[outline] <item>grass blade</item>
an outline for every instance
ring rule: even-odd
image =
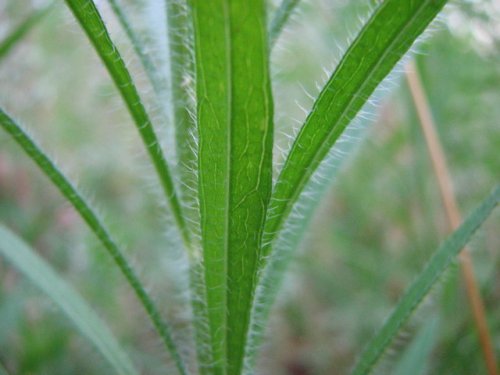
[[[270,254],[273,242],[283,227],[300,195],[317,169],[353,118],[366,102],[377,86],[390,72],[403,55],[408,51],[412,44],[445,5],[446,0],[422,0],[409,2],[405,0],[386,0],[377,8],[347,51],[315,102],[289,153],[274,189],[270,205],[268,218],[266,222],[264,246],[261,260],[264,261]]]
[[[269,44],[271,49],[274,46],[280,35],[284,27],[288,21],[294,10],[298,4],[299,4],[300,0],[282,0],[280,5],[273,15],[269,28]]]
[[[8,55],[8,54],[23,38],[48,12],[52,8],[52,4],[51,4],[38,10],[34,11],[22,22],[12,31],[8,34],[6,38],[0,42],[0,61]]]
[[[211,343],[215,373],[228,374],[238,374],[242,371],[243,358],[247,337],[253,292],[257,275],[257,259],[266,211],[271,191],[272,175],[272,100],[269,75],[264,1],[228,0],[192,0],[195,39],[197,112],[199,142],[199,194],[207,302],[211,335]]]
[[[465,246],[474,233],[488,217],[500,201],[500,184],[494,190],[472,213],[462,224],[439,248],[432,257],[427,265],[408,289],[384,325],[371,341],[360,358],[352,373],[354,375],[364,375],[369,373],[383,354],[393,339],[398,333],[408,319],[439,279],[439,278],[445,270]]]
[[[123,253],[100,220],[93,210],[80,193],[33,140],[28,136],[22,128],[18,125],[4,112],[0,108],[0,125],[17,143],[23,150],[37,165],[42,171],[53,183],[61,193],[73,206],[102,244],[114,261],[134,291],[136,295],[173,358],[181,374],[185,374],[184,365],[180,357],[176,346],[171,337],[169,328],[161,317],[157,308],[151,298],[147,293]]]
[[[135,123],[157,173],[175,219],[186,247],[190,248],[190,235],[188,231],[172,178],[160,144],[149,117],[146,111],[128,70],[116,46],[112,41],[97,9],[93,1],[85,0],[65,0],[68,5],[93,45],[115,83]]]
[[[97,315],[76,290],[75,290],[60,277],[47,262],[40,257],[37,253],[4,226],[0,225],[0,254],[4,257],[36,286],[51,298],[61,309],[80,332],[84,336],[91,342],[119,375],[135,375],[139,374],[107,326]]]

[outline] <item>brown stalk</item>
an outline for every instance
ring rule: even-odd
[[[409,62],[406,71],[406,77],[410,90],[412,99],[416,110],[438,184],[441,197],[445,210],[450,232],[458,228],[462,220],[453,189],[452,181],[446,162],[444,151],[439,139],[425,92],[415,62]],[[490,334],[485,315],[485,310],[474,273],[470,252],[465,247],[459,255],[460,266],[465,285],[467,296],[472,312],[487,369],[489,375],[499,375]]]

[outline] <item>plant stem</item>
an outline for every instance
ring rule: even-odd
[[[445,211],[450,232],[458,228],[462,220],[454,192],[451,178],[442,146],[440,142],[432,116],[431,110],[415,63],[411,62],[406,68],[406,77],[412,98],[427,147]],[[475,276],[470,252],[465,247],[459,256],[462,274],[465,284],[467,296],[472,312],[489,375],[498,375],[498,371],[490,334],[487,323],[484,305]]]

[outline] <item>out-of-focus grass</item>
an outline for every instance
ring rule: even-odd
[[[363,346],[445,234],[446,226],[437,188],[405,84],[383,100],[376,123],[369,124],[362,151],[347,160],[313,224],[304,248],[295,262],[271,329],[273,333],[262,366],[264,374],[345,374]],[[146,280],[159,287],[155,292],[168,314],[177,315],[182,329],[184,305],[177,305],[176,289],[182,288],[174,278],[165,278],[166,271],[176,267],[175,249],[170,249],[168,220],[156,204],[150,182],[138,178],[134,171],[145,164],[135,140],[135,131],[102,66],[64,7],[59,6],[31,32],[24,42],[0,66],[0,102],[25,122],[89,194],[101,203],[104,214],[136,259]],[[105,316],[119,337],[135,349],[138,361],[148,364],[144,373],[160,373],[165,369],[143,353],[155,353],[159,347],[142,324],[143,317],[105,255],[70,208],[5,136],[0,135],[0,220],[12,226],[56,265]],[[500,134],[498,126],[500,74],[498,39],[490,48],[479,48],[473,32],[451,34],[444,22],[424,46],[418,60],[454,179],[458,202],[466,213],[498,179]],[[47,302],[37,296],[16,273],[0,262],[0,362],[16,373],[56,374],[75,373],[104,373],[97,359],[78,339]],[[282,132],[304,115],[295,101],[307,108],[310,104],[304,91],[316,92],[314,82],[323,80],[317,73],[319,67],[333,68],[332,61],[341,54],[330,44],[332,35],[353,35],[358,15],[366,15],[366,1],[305,1],[273,54],[274,74],[281,82],[275,87],[278,127]],[[410,335],[395,348],[402,351],[427,314],[441,314],[438,341],[429,363],[429,373],[450,374],[482,373],[484,369],[471,319],[457,275],[452,270],[442,289],[408,329]],[[500,345],[500,291],[498,218],[496,214],[472,244],[474,261],[483,292],[497,353]],[[31,10],[30,2],[8,1],[0,5],[0,36]],[[491,22],[490,18],[464,7],[467,12],[454,14],[479,24]],[[148,90],[131,50],[124,51],[143,91]],[[116,129],[122,136],[109,146],[106,141]],[[111,32],[122,35],[110,16]],[[394,364],[398,356],[390,356],[386,362]],[[105,277],[108,288],[101,288]]]

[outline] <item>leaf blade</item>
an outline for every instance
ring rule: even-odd
[[[383,31],[391,31],[391,24],[386,21],[395,15],[400,17],[399,23],[412,22],[412,7],[405,12],[398,12],[397,7],[414,6],[423,6],[427,13],[417,19],[417,28],[411,32],[410,38],[400,36],[398,48],[393,47],[386,62],[391,69],[431,20],[445,4],[446,0],[434,2],[428,1],[407,2],[403,0],[385,0],[374,12],[344,56],[320,94],[294,143],[276,183],[269,205],[259,266],[262,270],[253,307],[254,311],[252,346],[248,356],[248,366],[253,367],[255,363],[255,352],[263,340],[264,328],[286,268],[298,244],[287,245],[286,240],[290,237],[295,240],[300,240],[300,233],[305,229],[303,225],[314,209],[314,204],[307,203],[304,222],[299,231],[293,226],[293,233],[280,243],[282,229],[288,221],[295,203],[299,202],[300,197],[323,158],[327,156],[329,149],[333,147],[347,125],[346,121],[330,110],[329,106],[333,101],[330,91],[344,81],[350,81],[345,69],[346,64],[356,67],[360,61],[363,62],[371,44],[369,40],[378,35]],[[312,142],[305,142],[302,138],[304,134],[321,141],[322,137],[317,137],[323,125],[325,133],[329,129],[333,131],[323,148]],[[300,153],[306,146],[313,150],[320,150],[319,157],[315,165],[311,165],[310,161],[300,160]],[[375,81],[371,84],[371,90],[383,79],[390,69],[379,71]],[[359,95],[347,95],[351,98],[358,98],[358,110],[370,95]],[[384,55],[374,58],[384,61]],[[288,0],[283,0],[282,5],[286,5]],[[400,52],[394,53],[394,48]],[[301,219],[304,213],[301,209]],[[323,110],[317,111],[318,107]],[[344,120],[343,125],[340,120]]]
[[[300,195],[318,167],[350,122],[350,120],[364,105],[379,83],[383,80],[445,4],[447,0],[422,0],[411,2],[404,0],[385,0],[374,12],[344,56],[315,102],[288,155],[284,166],[279,176],[272,195],[265,232],[264,247],[261,259],[263,263],[272,251],[272,244],[283,227]]]
[[[266,209],[271,190],[272,166],[272,100],[269,74],[264,2],[260,0],[250,2],[242,0],[219,0],[211,1],[193,0],[192,5],[195,36],[196,76],[198,105],[199,163],[199,184],[201,223],[208,311],[211,330],[214,361],[217,373],[239,374],[242,368],[249,323],[251,302],[257,273],[257,255],[260,245]]]
[[[48,263],[44,260],[31,248],[4,226],[0,224],[0,254],[12,264],[38,288],[50,297],[68,317],[80,332],[84,336],[94,345],[118,375],[138,375],[139,373],[131,362],[106,324],[99,318],[95,312],[85,301],[78,292],[59,276]]]
[[[420,303],[439,279],[441,275],[465,246],[475,232],[484,222],[500,202],[500,184],[493,191],[465,220],[459,228],[450,235],[434,254],[427,265],[417,278],[407,290],[384,325],[367,346],[357,364],[353,370],[352,375],[368,374],[382,355],[390,343]]]

